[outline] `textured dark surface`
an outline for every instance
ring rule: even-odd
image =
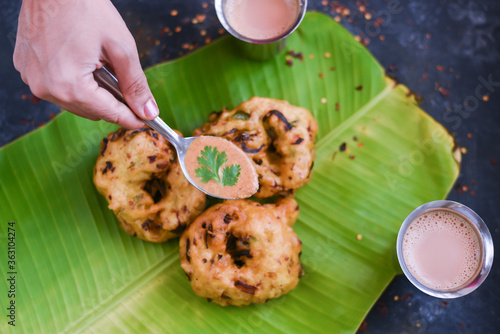
[[[329,14],[362,40],[391,75],[423,97],[422,108],[443,124],[455,137],[463,152],[462,171],[456,186],[448,198],[461,202],[475,210],[486,222],[492,234],[496,246],[500,248],[500,165],[500,99],[500,2],[496,0],[480,1],[457,0],[453,1],[404,1],[380,0],[368,2],[310,0],[308,8]],[[430,297],[417,290],[402,276],[396,277],[370,312],[361,327],[360,333],[498,333],[500,329],[500,265],[496,258],[490,275],[482,286],[470,295],[455,300],[443,300]],[[114,2],[136,39],[144,68],[185,54],[216,39],[225,33],[216,19],[212,1],[200,0],[122,0]],[[20,1],[0,0],[0,146],[8,143],[49,121],[59,111],[58,107],[34,98],[13,67],[12,56]]]

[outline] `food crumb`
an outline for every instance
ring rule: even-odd
[[[489,101],[489,96],[488,95],[484,95],[482,98],[483,101],[485,102]]]
[[[312,60],[313,58],[314,60],[314,55],[312,54],[311,54],[307,57]]]
[[[324,55],[325,58],[330,58],[331,56],[330,52],[325,52]]]
[[[321,101],[321,103],[325,104],[327,101],[327,99],[326,98],[322,98]]]
[[[319,73],[319,78],[324,78],[324,74],[323,73]]]
[[[397,295],[394,296],[394,301],[398,301],[399,300],[399,296]]]
[[[367,329],[367,322],[365,321],[363,321],[359,328],[360,331],[366,331]]]
[[[363,236],[360,234],[359,233],[356,237],[356,239],[359,240],[357,241],[362,240]]]
[[[178,14],[178,10],[174,10],[176,9],[172,10],[171,9],[170,15],[173,16],[177,16]]]
[[[441,86],[440,86],[438,90],[439,90],[439,91],[443,97],[448,98],[450,95],[448,90]]]
[[[462,154],[466,154],[467,153],[467,149],[465,147],[461,147],[460,150],[460,151]]]
[[[467,136],[469,139],[472,138],[472,133],[468,133]]]

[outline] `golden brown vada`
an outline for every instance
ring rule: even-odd
[[[155,242],[162,242],[170,238],[178,237],[189,224],[204,210],[206,195],[190,184],[184,176],[178,162],[175,150],[164,138],[155,131],[149,128],[143,128],[138,130],[130,130],[120,129],[104,138],[101,144],[101,150],[96,162],[94,173],[94,182],[97,189],[108,201],[109,207],[113,211],[120,222],[121,227],[130,235],[134,235],[144,240]]]
[[[302,186],[310,180],[315,154],[315,138],[318,128],[316,121],[308,110],[303,108],[294,106],[285,101],[267,98],[255,97],[242,103],[232,110],[223,110],[210,116],[208,122],[194,131],[193,136],[208,135],[219,136],[231,141],[242,149],[252,160],[259,177],[259,189],[254,196],[258,198],[270,197],[285,191],[294,190]]]
[[[249,200],[231,200],[212,206],[196,219],[180,237],[180,250],[181,264],[196,294],[222,306],[231,305],[241,306],[253,303],[263,303],[272,298],[277,298],[295,288],[302,274],[300,258],[302,244],[292,228],[299,212],[297,202],[291,197],[278,200],[277,204],[262,204]]]

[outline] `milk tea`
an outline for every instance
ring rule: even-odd
[[[228,23],[236,32],[245,37],[254,40],[265,40],[272,39],[284,34],[297,20],[300,5],[298,0],[226,0],[224,4],[224,14]]]
[[[402,245],[402,250],[405,263],[408,269],[417,281],[431,289],[438,291],[454,291],[468,285],[477,275],[481,267],[482,255],[482,245],[476,229],[465,217],[450,210],[444,209],[436,209],[424,212],[415,218],[409,225],[405,232]]]

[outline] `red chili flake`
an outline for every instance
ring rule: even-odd
[[[223,28],[219,28],[218,31],[218,32],[220,35],[224,34],[224,29]]]
[[[360,85],[354,88],[358,91],[360,91],[364,88],[362,87],[364,86]]]
[[[390,64],[387,68],[387,71],[391,73],[395,72],[399,69],[398,68],[397,64],[393,63],[394,64]]]
[[[340,107],[340,103],[338,101],[335,105],[335,111],[339,111]]]
[[[196,20],[201,23],[203,23],[205,21],[206,17],[206,15],[202,14],[197,14],[196,16]]]
[[[293,60],[289,57],[287,56],[285,60],[285,63],[286,65],[291,67],[292,65],[293,67]]]
[[[50,113],[49,117],[51,118],[49,119],[54,119],[55,118],[55,114],[54,113]]]
[[[182,27],[180,26],[176,26],[174,30],[177,34],[178,33],[182,30]]]
[[[497,166],[498,162],[497,163],[497,159],[493,158],[492,157],[491,161],[490,161],[492,166]]]
[[[176,9],[172,10],[171,9],[170,15],[173,16],[177,16],[178,14],[178,10],[174,10]]]
[[[324,78],[324,74],[323,73],[319,73],[319,77],[322,78]]]
[[[448,302],[446,301],[441,301],[440,304],[442,308],[446,308],[448,304]]]
[[[413,297],[413,295],[409,293],[407,293],[401,297],[401,300],[407,300],[408,298],[408,301],[411,301]]]
[[[294,58],[302,60],[304,59],[304,56],[302,52],[297,53],[293,50],[291,50],[287,52],[287,54]]]
[[[428,74],[427,73],[423,73],[422,76],[423,79],[427,79],[428,78]]]
[[[331,68],[330,66],[330,71],[335,71],[336,69],[333,65]]]
[[[43,122],[41,122],[38,126],[39,129],[41,127],[46,124]]]
[[[40,102],[40,98],[37,97],[33,95],[32,95],[28,97],[29,101],[33,104],[36,104]]]
[[[365,321],[363,321],[359,328],[360,331],[366,331],[367,329],[367,322]]]
[[[438,87],[440,88],[438,89],[442,96],[446,98],[448,98],[450,95],[448,90],[441,86],[442,87]]]
[[[168,27],[164,27],[160,32],[161,35],[165,35],[164,34],[169,32],[170,30],[170,28]]]
[[[461,330],[462,329],[464,328],[464,324],[462,322],[460,325]]]
[[[384,316],[387,316],[388,314],[388,310],[384,303],[380,301],[377,303],[376,312]]]
[[[441,65],[436,65],[436,69],[439,71],[443,72],[445,69],[445,67]]]
[[[463,192],[462,189],[457,189],[457,193],[460,194],[464,193]]]
[[[361,143],[358,143],[358,147],[363,147],[363,143],[359,142]]]
[[[472,133],[468,133],[467,136],[469,139],[472,138]]]
[[[475,196],[476,192],[474,190],[470,190],[472,191],[470,192],[471,196]]]
[[[355,158],[355,155],[351,155],[350,158],[352,160],[356,159]]]

